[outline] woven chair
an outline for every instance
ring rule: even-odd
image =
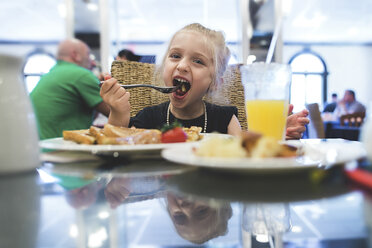
[[[224,86],[212,97],[206,95],[205,100],[209,102],[220,105],[230,105],[238,107],[238,118],[243,130],[247,130],[247,125],[244,98],[244,90],[241,82],[240,65],[230,65],[224,75]],[[111,75],[118,80],[123,82],[126,84],[144,84],[161,85],[160,81],[155,78],[159,78],[156,71],[156,65],[152,64],[129,61],[113,61],[111,69]],[[168,100],[169,99],[167,95],[148,88],[134,88],[128,90],[131,95],[130,99],[131,109],[131,116],[133,116],[145,107],[159,104]]]

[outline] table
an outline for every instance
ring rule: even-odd
[[[36,171],[8,176],[1,176],[0,182],[1,230],[0,247],[169,247],[271,247],[304,247],[364,248],[372,247],[372,193],[347,180],[342,166],[336,166],[326,171],[312,170],[281,174],[250,174],[221,171],[202,170],[171,163],[157,157],[143,159],[109,160],[97,160],[85,162],[61,163],[44,163]]]

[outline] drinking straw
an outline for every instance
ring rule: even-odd
[[[279,18],[279,19],[276,25],[269,48],[265,63],[267,64],[271,63],[275,48],[277,42],[278,36],[280,32],[282,24],[282,18]]]

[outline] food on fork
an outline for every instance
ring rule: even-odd
[[[230,137],[216,136],[211,138],[205,139],[195,151],[196,155],[206,157],[242,157],[259,158],[282,157],[293,157],[301,155],[301,151],[296,147],[280,143],[274,138],[264,136],[259,133],[248,131],[242,131],[239,137],[232,136]]]
[[[85,144],[92,145],[96,144],[107,145],[125,145],[148,144],[157,144],[162,143],[162,134],[160,130],[154,129],[146,129],[132,128],[120,127],[109,124],[105,124],[104,128],[100,128],[93,126],[90,127],[90,129],[76,130],[67,130],[63,131],[63,139],[73,141],[80,144]],[[183,141],[195,141],[201,139],[200,131],[202,130],[197,127],[192,127],[183,133],[187,136]]]

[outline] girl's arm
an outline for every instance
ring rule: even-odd
[[[108,120],[108,123],[117,126],[121,126],[128,127],[130,118],[130,105],[129,101],[130,95],[125,89],[120,86],[115,78],[105,77],[106,81],[104,81],[101,87],[100,94],[104,101],[110,108],[110,112]]]
[[[241,128],[238,118],[237,119],[236,115],[233,115],[229,123],[227,131],[228,134],[237,136],[238,135],[241,133]]]

